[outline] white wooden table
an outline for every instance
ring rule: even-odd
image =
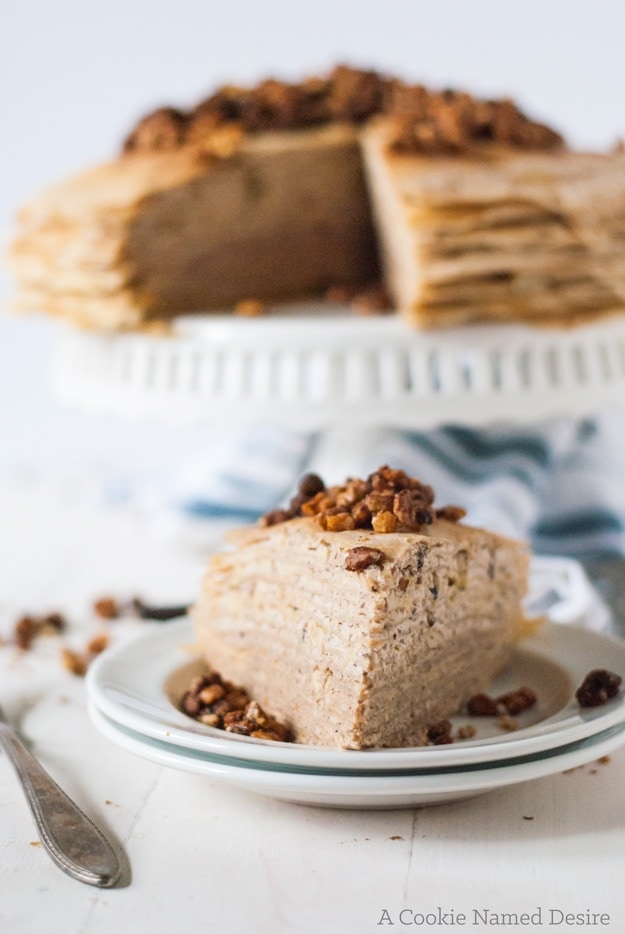
[[[126,861],[124,885],[114,890],[97,890],[73,881],[57,870],[38,843],[32,820],[10,764],[0,755],[0,933],[105,934],[187,932],[363,932],[385,930],[557,931],[602,930],[625,933],[625,748],[604,764],[595,764],[456,804],[411,810],[355,812],[323,810],[269,801],[141,760],[109,743],[92,727],[86,713],[84,683],[60,667],[58,639],[40,640],[33,651],[20,656],[12,646],[0,647],[0,703],[16,721],[42,763],[76,801],[104,828]],[[80,648],[99,627],[89,608],[97,595],[142,596],[157,601],[186,602],[195,594],[202,565],[200,554],[152,537],[141,520],[126,511],[100,508],[71,487],[60,491],[15,478],[0,485],[0,633],[6,636],[20,613],[64,610],[72,623],[65,641]],[[567,924],[561,915],[587,912],[609,915],[609,924]],[[524,924],[497,923],[500,913],[531,916]],[[420,924],[421,915],[440,911],[444,914]],[[124,623],[119,626],[142,629],[146,623]]]

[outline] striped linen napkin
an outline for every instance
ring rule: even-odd
[[[535,553],[582,558],[589,556],[625,555],[625,423],[621,415],[611,412],[586,420],[560,418],[526,426],[504,424],[478,429],[448,426],[428,431],[396,431],[372,432],[369,446],[365,431],[357,459],[337,457],[330,473],[324,469],[322,477],[329,484],[344,482],[348,473],[363,476],[385,463],[404,470],[434,487],[438,504],[457,503],[468,509],[467,522],[530,541]],[[287,501],[302,473],[317,469],[324,436],[259,425],[250,429],[207,433],[207,454],[164,476],[119,478],[106,491],[114,498],[141,502],[152,511],[184,521],[238,524],[255,521],[261,514]]]

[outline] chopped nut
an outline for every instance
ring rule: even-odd
[[[84,676],[87,669],[87,661],[84,656],[68,648],[63,648],[61,654],[62,662],[65,668],[73,674],[79,676]]]
[[[373,531],[381,533],[390,533],[398,530],[400,523],[394,514],[389,511],[383,511],[373,516],[372,521],[372,527]]]
[[[220,726],[220,718],[218,714],[212,713],[204,713],[197,716],[197,720],[205,725],[216,727]]]
[[[350,305],[353,311],[360,315],[377,315],[381,313],[390,311],[393,306],[389,295],[382,283],[378,283],[356,294],[351,298]]]
[[[354,529],[355,525],[354,520],[350,513],[346,512],[341,512],[333,515],[327,514],[324,517],[323,527],[329,531],[348,531]]]
[[[404,471],[383,466],[365,479],[349,478],[344,485],[326,488],[320,478],[315,475],[308,475],[301,481],[297,492],[286,509],[276,509],[266,514],[260,521],[261,525],[269,526],[301,516],[315,517],[323,529],[331,531],[343,531],[358,528],[369,528],[376,532],[419,531],[434,520],[435,513],[432,507],[434,493],[431,487],[414,478],[410,478]],[[451,519],[459,518],[465,513],[458,507],[444,507],[441,512]]]
[[[115,619],[119,617],[120,613],[120,607],[118,601],[111,597],[104,597],[94,601],[93,608],[95,614],[104,619]]]
[[[618,694],[622,677],[604,669],[592,669],[585,677],[581,685],[577,690],[575,695],[581,707],[594,707],[603,705]]]
[[[452,728],[450,720],[445,720],[429,727],[426,734],[428,743],[433,745],[452,744],[454,741],[451,731]]]
[[[66,628],[67,623],[64,616],[56,611],[43,616],[41,620],[42,628],[42,632],[48,631],[57,634],[63,632]]]
[[[183,696],[180,702],[181,711],[206,725],[240,735],[277,741],[291,741],[292,737],[289,728],[264,711],[256,701],[252,700],[244,689],[223,680],[217,672],[193,678],[189,689]]]
[[[457,522],[466,516],[466,510],[459,506],[451,505],[447,505],[443,507],[436,509],[435,512],[436,517],[446,520],[446,521]]]
[[[529,709],[535,705],[537,700],[535,692],[527,686],[523,686],[516,690],[502,695],[496,698],[496,703],[502,705],[508,714],[516,715]]]
[[[30,649],[34,640],[39,633],[41,626],[40,620],[29,616],[24,616],[17,621],[14,631],[15,639],[18,646],[25,651]]]
[[[498,722],[501,728],[508,731],[514,731],[518,729],[519,725],[517,720],[513,717],[508,714],[500,715]]]
[[[478,693],[469,699],[467,703],[467,711],[471,716],[486,717],[492,717],[500,715],[500,710],[495,700],[483,693]]]
[[[109,646],[109,636],[106,634],[99,634],[91,639],[87,645],[87,652],[94,657],[104,651]]]
[[[466,724],[458,728],[457,733],[457,737],[462,740],[467,739],[473,738],[477,732],[476,727],[470,724]]]
[[[225,690],[223,686],[219,684],[213,684],[202,689],[198,696],[198,698],[202,704],[209,707],[217,701],[222,699],[225,694]]]
[[[387,556],[381,551],[375,548],[364,546],[358,546],[349,550],[345,559],[345,569],[351,571],[361,571],[371,566],[381,566],[387,560]]]
[[[234,313],[239,316],[248,317],[256,317],[260,316],[264,313],[265,307],[262,302],[255,300],[249,299],[240,301],[234,306]]]

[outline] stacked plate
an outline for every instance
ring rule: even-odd
[[[625,742],[625,699],[622,693],[602,707],[581,709],[575,699],[575,690],[591,668],[605,668],[625,676],[625,642],[581,628],[547,623],[538,634],[518,647],[505,673],[489,689],[494,696],[527,684],[535,690],[539,702],[517,718],[518,730],[506,733],[495,718],[453,717],[454,735],[460,726],[474,725],[474,737],[444,746],[356,751],[258,740],[227,733],[203,725],[182,714],[176,707],[186,687],[203,664],[192,656],[193,633],[187,621],[155,627],[144,637],[109,650],[92,665],[87,680],[92,720],[105,735],[120,746],[147,759],[269,797],[320,806],[355,808],[399,808],[467,798],[490,790],[571,769],[607,754]]]

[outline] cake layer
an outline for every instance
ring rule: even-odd
[[[360,529],[332,532],[322,529],[315,518],[295,518],[264,528],[247,529],[232,538],[233,550],[212,557],[193,616],[199,644],[208,663],[225,677],[243,685],[268,710],[291,723],[300,742],[356,748],[423,744],[428,727],[456,711],[472,694],[484,689],[504,664],[522,626],[521,602],[526,584],[527,556],[524,545],[439,518],[419,532],[376,532]],[[383,555],[379,562],[351,570],[355,548],[371,548]]]
[[[196,145],[165,152],[137,153],[84,174],[52,189],[21,211],[21,231],[12,249],[12,260],[22,288],[16,303],[21,307],[40,307],[100,328],[133,327],[142,320],[201,310],[227,308],[245,297],[271,302],[321,294],[331,286],[361,287],[378,277],[376,249],[356,131],[352,126],[336,124],[313,129],[269,132],[245,138],[223,159]]]
[[[365,131],[363,142],[367,171],[389,290],[400,308],[412,322],[426,326],[460,325],[478,320],[524,320],[546,324],[572,323],[625,308],[625,154],[604,155],[566,152],[522,152],[487,144],[469,156],[429,158],[413,153],[405,154],[392,151],[392,125],[380,120]]]

